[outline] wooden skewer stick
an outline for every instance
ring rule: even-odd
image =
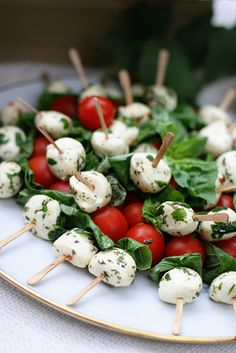
[[[60,154],[63,154],[63,151],[55,142],[45,129],[38,125],[36,126],[37,128],[52,145],[53,143],[53,146],[57,149]]]
[[[214,213],[210,214],[206,214],[204,215],[198,214],[194,214],[193,219],[195,221],[200,221],[198,222],[205,221],[222,222],[228,222],[229,216],[227,213]]]
[[[84,297],[84,295],[97,285],[104,279],[104,275],[100,275],[102,276],[97,277],[90,282],[87,286],[74,296],[68,301],[67,305],[72,306],[74,305],[80,300]]]
[[[184,303],[183,298],[177,298],[176,305],[176,314],[175,319],[173,325],[173,330],[172,330],[174,335],[180,335],[181,329],[181,325],[183,313],[183,307]]]
[[[236,297],[234,297],[233,299],[232,297],[232,302],[235,315],[236,315]]]
[[[92,191],[94,191],[95,188],[93,184],[88,181],[87,179],[83,177],[81,173],[77,171],[77,172],[74,173],[74,176],[81,182],[85,185]]]
[[[108,135],[109,136],[107,127],[104,117],[100,101],[95,96],[94,100],[96,105],[97,112],[99,117],[100,123],[104,132],[106,139],[108,139]]]
[[[133,103],[133,97],[131,87],[131,83],[129,74],[127,70],[120,70],[119,73],[119,78],[120,84],[123,90],[126,102],[126,105],[129,105]]]
[[[33,223],[29,223],[18,230],[12,234],[8,236],[4,239],[0,241],[0,250],[8,244],[24,233],[31,229],[34,225]]]
[[[23,104],[23,105],[33,112],[37,114],[40,113],[36,108],[21,98],[19,96],[16,100]]]
[[[37,273],[28,280],[27,283],[30,285],[34,285],[40,281],[50,272],[59,265],[65,261],[68,257],[69,256],[61,255],[50,264],[41,271]]]
[[[157,167],[160,161],[168,148],[172,142],[174,138],[174,134],[171,132],[167,132],[167,133],[164,138],[162,142],[162,144],[155,158],[152,162],[152,167],[155,168]]]
[[[233,123],[229,126],[227,130],[229,131],[227,132],[231,134],[236,127],[236,122],[234,123]]]
[[[235,185],[227,186],[219,186],[216,188],[216,192],[232,192],[236,190],[236,185],[234,184]]]
[[[83,88],[87,88],[89,84],[88,83],[82,63],[82,61],[78,51],[74,48],[70,48],[68,53],[71,61],[78,75]]]
[[[155,84],[155,85],[159,87],[163,86],[166,74],[166,72],[169,60],[169,51],[165,49],[161,49],[158,56],[157,69],[156,77]]]
[[[236,97],[236,89],[232,88],[230,88],[226,93],[222,99],[218,106],[223,110],[226,111],[235,99]]]

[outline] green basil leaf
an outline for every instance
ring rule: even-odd
[[[134,240],[130,238],[121,238],[117,243],[119,247],[125,250],[134,258],[137,268],[137,269],[142,270],[146,270],[150,268],[151,267],[152,259],[152,255],[151,251],[148,246]]]
[[[118,206],[124,203],[125,199],[127,194],[125,189],[113,175],[108,175],[107,178],[111,186],[112,190],[112,198],[110,204],[112,206]]]
[[[175,159],[190,158],[195,158],[205,154],[205,147],[207,140],[207,138],[198,136],[192,136],[187,139],[182,140],[177,143],[173,143],[168,152],[168,156]]]

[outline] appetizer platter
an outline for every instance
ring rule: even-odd
[[[0,209],[1,230],[0,245],[0,276],[26,293],[62,312],[100,326],[124,333],[150,338],[181,342],[222,342],[235,340],[236,288],[236,153],[236,125],[227,111],[236,98],[233,87],[226,92],[217,106],[206,104],[200,108],[178,101],[177,93],[164,85],[169,52],[161,49],[157,62],[157,73],[153,86],[132,85],[128,72],[122,69],[118,74],[120,85],[91,83],[84,70],[78,52],[71,48],[69,55],[76,72],[74,77],[61,81],[36,82],[0,92],[1,121],[0,132]]]

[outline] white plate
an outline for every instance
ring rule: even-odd
[[[172,335],[171,330],[176,308],[159,300],[156,285],[143,273],[139,273],[132,286],[125,288],[112,288],[102,283],[93,290],[74,308],[70,308],[65,305],[69,298],[86,285],[93,278],[84,270],[80,270],[67,263],[61,265],[35,287],[27,286],[26,282],[28,278],[40,270],[55,258],[49,242],[33,237],[30,233],[26,233],[3,249],[0,254],[0,276],[29,295],[65,313],[99,326],[132,335],[155,339],[184,342],[199,343],[231,341],[235,340],[235,317],[232,306],[215,303],[208,298],[207,286],[198,300],[193,303],[185,305],[182,326],[182,336],[178,337]],[[0,211],[1,239],[23,225],[22,209],[14,200],[0,200]],[[0,93],[0,109],[6,102],[19,96],[34,104],[43,87],[39,81],[11,88]],[[72,87],[78,90],[78,82],[74,79],[65,80]]]

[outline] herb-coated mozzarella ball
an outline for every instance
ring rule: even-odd
[[[159,295],[161,300],[171,304],[176,304],[177,298],[182,298],[184,303],[188,303],[192,302],[197,299],[202,289],[203,285],[202,280],[199,274],[195,271],[189,268],[184,267],[180,268],[176,268],[169,271],[165,273],[161,280],[159,284]]]
[[[210,221],[204,221],[200,223],[199,230],[200,235],[203,240],[208,241],[215,241],[232,238],[236,235],[236,231],[232,231],[230,225],[232,222],[236,222],[236,214],[231,208],[221,207],[217,207],[210,212],[207,214],[214,214],[225,213],[229,215],[228,222],[223,223]]]
[[[124,140],[126,144],[130,146],[130,145],[134,144],[137,137],[139,133],[139,128],[135,127],[129,127],[123,122],[119,120],[115,120],[112,124],[110,128],[111,131],[120,138]]]
[[[215,278],[211,284],[210,288],[209,289],[209,295],[211,299],[217,302],[228,304],[232,304],[232,299],[236,297],[236,272],[234,271],[230,271],[222,274]]]
[[[27,110],[27,109],[24,104],[17,100],[12,101],[8,102],[2,111],[1,116],[1,120],[4,126],[5,125],[15,125],[18,121],[20,113],[26,112]]]
[[[236,151],[230,151],[221,155],[217,160],[217,166],[219,174],[218,181],[219,186],[228,187],[232,186],[236,184]]]
[[[72,125],[72,121],[71,120],[67,115],[54,111],[42,111],[37,114],[35,119],[35,123],[36,125],[41,127],[47,131],[53,139],[55,139],[68,135],[70,129]]]
[[[146,96],[146,100],[148,104],[151,108],[158,106],[162,107],[168,110],[169,111],[173,111],[177,106],[177,95],[175,91],[173,89],[162,86],[152,86],[147,89]]]
[[[95,96],[99,96],[106,97],[107,93],[105,87],[101,86],[103,85],[96,84],[92,84],[94,85],[91,85],[87,88],[82,91],[80,97],[80,101],[81,101],[88,97]]]
[[[15,195],[20,191],[21,185],[21,178],[20,173],[21,175],[21,168],[17,163],[13,162],[3,162],[1,163],[0,164],[0,198],[9,198]]]
[[[35,195],[30,198],[26,204],[24,210],[24,215],[27,223],[35,224],[31,230],[34,235],[38,237],[46,240],[50,240],[50,232],[54,231],[60,220],[61,210],[59,202],[48,197],[44,195]]]
[[[22,144],[24,143],[26,139],[25,134],[22,129],[19,128],[14,126],[5,126],[1,128],[0,129],[0,157],[2,160],[9,161],[16,161],[20,152]]]
[[[231,120],[230,116],[224,111],[218,107],[217,106],[207,105],[208,106],[203,106],[199,111],[199,115],[203,123],[207,124],[205,125],[211,124],[214,122],[218,121],[222,122],[226,124],[230,124]]]
[[[198,226],[198,222],[193,220],[194,212],[192,208],[187,205],[183,203],[170,201],[166,201],[160,205],[157,209],[157,221],[162,231],[167,233],[173,236],[184,236],[190,234],[196,230]]]
[[[51,93],[62,94],[66,94],[71,93],[71,89],[62,81],[54,81],[48,84],[47,91]]]
[[[119,110],[119,116],[128,118],[135,121],[140,124],[142,124],[149,120],[151,113],[151,112],[150,108],[142,103],[140,103],[136,102],[124,107],[119,107],[118,112]]]
[[[47,146],[47,154],[46,154],[49,167],[53,174],[62,180],[68,180],[70,176],[72,176],[75,172],[80,170],[84,168],[86,155],[85,151],[81,143],[74,139],[68,137],[64,137],[57,140],[55,142],[62,151],[61,153],[51,144]]]
[[[68,256],[67,260],[75,266],[82,268],[86,267],[97,252],[98,250],[96,246],[94,245],[93,238],[90,233],[77,228],[72,229],[66,232],[62,235],[53,243],[53,247],[59,256],[63,255]]]
[[[88,171],[84,172],[81,172],[81,176],[89,182],[94,188],[92,191],[88,186],[79,180],[73,175],[69,180],[71,191],[75,200],[78,205],[80,209],[86,212],[91,213],[105,206],[110,202],[112,195],[112,191],[111,186],[106,177],[102,174],[98,172],[94,171]]]
[[[130,255],[125,251],[121,249],[115,248],[111,250],[102,251],[98,252],[92,259],[89,264],[88,269],[90,273],[97,277],[103,275],[104,277],[103,281],[115,287],[123,287],[131,285],[135,276],[136,270],[136,265],[134,260],[131,255]]]
[[[160,191],[168,185],[170,181],[171,177],[171,171],[169,167],[164,160],[160,161],[157,167],[152,167],[152,162],[156,155],[153,153],[134,153],[131,159],[130,164],[130,176],[135,185],[144,193],[156,193]]]
[[[96,154],[101,157],[108,156],[110,157],[113,156],[125,154],[129,152],[129,147],[122,137],[120,137],[113,133],[108,133],[108,136],[106,137],[105,133],[101,131],[96,131],[92,134],[91,143],[93,148]]]
[[[148,143],[142,143],[138,145],[134,150],[135,153],[148,153],[155,154],[156,156],[157,150],[152,144]]]
[[[215,121],[217,122],[212,123],[200,130],[199,135],[202,137],[206,137],[207,139],[206,145],[205,148],[206,152],[210,153],[211,154],[215,157],[217,157],[224,153],[228,151],[232,148],[232,138],[228,131],[226,126],[224,122],[220,121]]]

